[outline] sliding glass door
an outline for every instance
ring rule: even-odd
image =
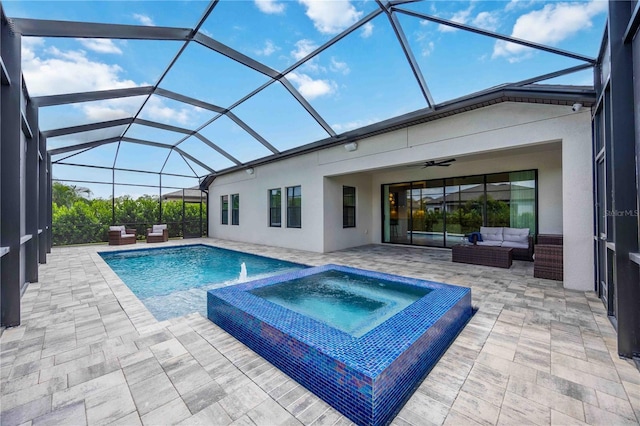
[[[479,231],[481,226],[493,226],[521,228],[529,228],[531,235],[535,235],[537,222],[537,175],[535,170],[522,171],[399,183],[382,185],[383,209],[383,242],[438,247],[449,247],[461,243],[468,233]]]

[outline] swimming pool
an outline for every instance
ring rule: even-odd
[[[250,279],[262,278],[307,267],[305,265],[204,245],[198,244],[185,246],[103,252],[98,254],[145,305],[150,312],[159,320],[163,320],[196,312],[206,316],[206,290],[235,284]]]
[[[326,265],[208,291],[208,318],[231,334],[359,425],[383,425],[390,422],[467,322],[472,315],[471,290],[467,288],[356,269],[337,265]],[[279,298],[286,298],[286,292],[293,290],[286,285],[297,280],[304,285],[305,279],[314,275],[333,280],[338,275],[356,275],[364,278],[363,282],[391,283],[398,288],[409,287],[408,294],[423,289],[424,295],[364,333],[357,330],[352,334],[327,323],[325,318],[316,319],[263,297],[277,294]],[[355,289],[356,296],[372,300],[365,302],[384,311],[385,300],[394,299],[388,296],[370,297],[371,293]],[[338,285],[338,292],[345,291]],[[380,311],[372,316],[378,317]]]

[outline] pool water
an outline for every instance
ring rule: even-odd
[[[191,245],[187,246],[98,253],[104,260],[159,321],[200,311],[206,317],[207,309],[207,290],[236,284],[248,280],[266,277],[305,268],[303,265],[240,252],[203,245]],[[242,270],[245,263],[246,273]]]
[[[297,312],[315,319],[350,334],[355,337],[360,337],[417,300],[429,293],[432,289],[396,283],[390,281],[334,270],[330,270],[321,273],[251,290],[250,293]]]

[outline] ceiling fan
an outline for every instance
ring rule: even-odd
[[[450,166],[452,162],[457,161],[455,160],[457,159],[453,158],[452,159],[442,160],[441,161],[431,160],[424,162],[423,167],[424,168],[435,166],[447,167]]]

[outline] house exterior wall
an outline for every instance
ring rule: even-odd
[[[505,102],[360,140],[356,151],[347,153],[341,145],[256,167],[254,175],[238,172],[218,177],[210,187],[210,235],[214,237],[321,252],[334,250],[381,241],[381,211],[380,186],[385,183],[538,168],[539,188],[539,233],[563,233],[565,237],[565,287],[590,291],[593,286],[592,217],[592,193],[590,113],[587,108],[577,113],[565,106]],[[269,228],[267,221],[268,208],[267,189],[282,187],[285,205],[285,186],[302,185],[302,229],[286,229],[286,212],[283,205],[283,228]],[[357,186],[357,227],[342,229],[342,185]],[[240,192],[240,226],[220,225],[220,195],[228,195]],[[404,165],[430,159],[458,158],[451,167],[423,169]],[[516,153],[521,147],[534,151],[525,155]]]

